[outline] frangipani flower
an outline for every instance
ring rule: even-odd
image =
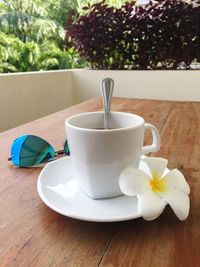
[[[168,162],[166,159],[161,158],[149,157],[142,159],[147,166],[146,170],[143,171],[138,169],[132,168],[127,168],[123,170],[120,176],[119,183],[121,191],[126,195],[132,196],[137,195],[138,199],[138,207],[139,211],[145,220],[152,220],[158,217],[163,211],[166,205],[169,204],[178,218],[181,220],[184,220],[188,217],[190,204],[189,197],[190,190],[189,186],[184,177],[182,173],[176,169],[174,169],[166,173],[166,169]]]

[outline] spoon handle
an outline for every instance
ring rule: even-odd
[[[106,78],[102,80],[102,86],[101,88],[103,101],[104,111],[104,128],[107,129],[109,128],[110,112],[112,96],[113,95],[114,81],[110,78]]]

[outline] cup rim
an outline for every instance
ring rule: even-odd
[[[93,114],[102,114],[105,112],[101,111],[93,111],[91,112],[85,112],[76,114],[69,117],[65,120],[65,125],[71,128],[78,130],[90,132],[96,132],[100,133],[113,132],[121,131],[135,129],[140,127],[145,123],[144,118],[136,114],[125,112],[115,111],[111,111],[111,114],[119,114],[128,115],[134,117],[135,117],[141,120],[141,121],[142,122],[137,125],[133,125],[125,127],[118,128],[112,129],[104,129],[102,132],[102,129],[85,128],[77,126],[74,125],[70,123],[70,120],[72,120],[75,118],[82,116]]]

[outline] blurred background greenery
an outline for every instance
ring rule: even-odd
[[[85,11],[82,7],[99,2],[98,0],[14,0],[0,0],[0,73],[33,71],[65,69],[87,67],[88,63],[81,59],[69,41],[65,40],[66,23],[70,16],[72,10],[81,13]],[[106,0],[107,4],[118,7],[128,0]]]

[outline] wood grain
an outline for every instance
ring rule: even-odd
[[[191,187],[191,208],[189,218],[183,222],[179,221],[168,206],[163,214],[155,221],[147,222],[141,219],[115,223],[93,223],[80,221],[65,217],[49,209],[40,199],[36,190],[37,179],[42,167],[29,168],[25,169],[16,168],[7,161],[11,144],[14,139],[23,134],[29,133],[41,136],[51,143],[56,149],[60,149],[65,139],[64,120],[71,115],[86,111],[102,110],[102,99],[94,99],[2,133],[0,135],[0,267],[15,266],[35,266],[39,267],[48,266],[123,266],[182,267],[198,267],[200,260],[200,210],[199,206],[200,200],[200,108],[200,103],[190,102],[176,102],[130,99],[114,98],[112,104],[112,110],[135,113],[144,117],[146,121],[152,123],[158,128],[161,135],[162,145],[160,151],[152,155],[168,158],[170,168],[178,168],[182,171]],[[145,143],[151,142],[148,133],[145,137]]]

